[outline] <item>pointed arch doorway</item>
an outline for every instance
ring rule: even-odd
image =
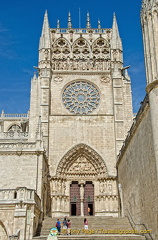
[[[95,215],[95,184],[98,184],[99,179],[108,177],[107,169],[105,164],[103,160],[99,154],[87,145],[83,144],[79,144],[66,153],[60,162],[57,169],[57,179],[61,179],[60,181],[65,183],[67,189],[69,189],[69,195],[67,201],[69,198],[69,214],[72,216],[80,216]],[[66,215],[68,212],[65,211]]]

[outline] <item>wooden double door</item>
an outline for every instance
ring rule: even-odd
[[[86,181],[84,185],[82,185],[77,181],[73,181],[70,186],[70,215],[73,216],[77,216],[86,215],[84,216],[90,215],[94,215],[94,186],[92,182],[90,181]],[[84,191],[84,194],[82,194],[81,190],[82,191]],[[81,196],[83,195],[83,197]],[[82,212],[83,210],[83,214]]]

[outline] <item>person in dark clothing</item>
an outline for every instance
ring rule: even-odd
[[[59,236],[61,233],[61,224],[59,219],[57,219],[56,225],[58,232]]]
[[[66,234],[67,232],[67,218],[65,217],[63,221],[63,228],[64,232],[62,232]]]

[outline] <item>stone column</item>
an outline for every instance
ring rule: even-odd
[[[85,182],[80,182],[80,193],[81,207],[81,216],[84,216],[84,201],[83,203],[84,199],[84,186]]]

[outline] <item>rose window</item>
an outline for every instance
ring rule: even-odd
[[[79,81],[72,83],[66,87],[63,93],[62,98],[64,105],[71,113],[79,115],[85,115],[92,112],[96,109],[99,103],[100,99],[99,90],[98,92],[97,88],[90,83],[82,81]]]

